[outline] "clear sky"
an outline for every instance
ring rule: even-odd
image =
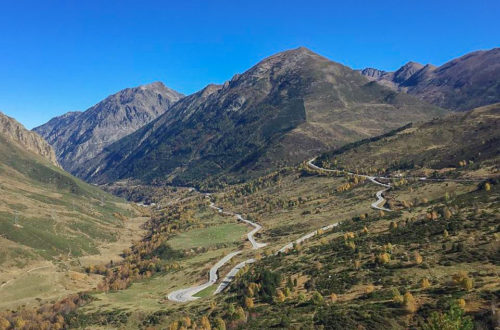
[[[355,68],[374,67],[386,70],[394,70],[410,60],[438,65],[470,51],[500,47],[500,0],[455,1],[435,0],[359,1],[355,0],[337,1],[271,1],[233,1],[215,0],[210,1],[74,0],[49,1],[0,0],[0,111],[14,117],[29,128],[44,123],[52,117],[73,110],[84,110],[111,94],[121,89],[160,80],[170,87],[185,94],[195,92],[209,83],[220,83],[245,70],[263,58],[279,51],[304,46],[331,59]]]

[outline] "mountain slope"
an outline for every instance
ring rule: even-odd
[[[319,152],[362,138],[376,135],[411,121],[425,120],[441,114],[443,110],[429,105],[407,95],[399,94],[368,80],[349,68],[320,56],[304,48],[278,53],[262,61],[241,75],[236,75],[221,86],[211,85],[199,92],[189,96],[177,103],[165,114],[141,129],[105,149],[103,153],[83,166],[76,174],[89,180],[102,183],[125,178],[136,178],[146,181],[171,180],[176,184],[193,184],[210,176],[215,177],[224,175],[231,180],[244,178],[280,166],[297,162]]]
[[[498,129],[500,125],[500,103],[474,109],[465,113],[454,114],[403,130],[392,136],[370,141],[353,143],[352,147],[347,146],[343,149],[327,153],[318,158],[318,162],[325,165],[335,163],[335,167],[351,169],[355,168],[366,173],[375,169],[400,170],[416,170],[424,168],[439,170],[458,168],[469,165],[469,169],[490,166],[497,167],[500,154],[500,133]],[[465,164],[459,164],[465,160]]]
[[[174,103],[180,99],[182,95],[166,87],[160,82],[123,90],[107,98],[84,112],[71,112],[59,117],[54,118],[47,123],[33,130],[44,137],[55,149],[57,157],[63,168],[73,173],[77,167],[100,152],[103,148],[117,140],[133,132],[165,112]]]
[[[122,224],[122,220],[112,215],[117,212],[128,212],[128,207],[123,201],[73,177],[56,166],[54,153],[51,147],[36,134],[27,130],[10,117],[8,122],[0,117],[0,176],[0,264],[5,267],[33,260],[51,259],[61,253],[74,256],[95,253],[97,245],[114,240],[118,229]],[[46,147],[41,150],[52,156],[48,160],[46,155],[30,144],[13,140],[7,127],[15,125],[17,136],[38,137],[38,144]]]
[[[0,134],[6,139],[18,144],[27,150],[41,156],[53,165],[59,167],[54,150],[42,137],[35,133],[27,130],[19,123],[15,120],[7,116],[0,112]]]
[[[470,53],[446,63],[439,67],[428,65],[424,66],[418,63],[410,62],[395,72],[386,72],[370,68],[361,70],[361,73],[370,79],[375,80],[385,86],[414,95],[428,102],[441,107],[460,111],[467,110],[480,106],[500,102],[500,47],[487,51],[479,51]]]

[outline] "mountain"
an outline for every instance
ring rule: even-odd
[[[460,111],[468,110],[484,105],[500,102],[500,47],[487,51],[476,51],[453,60],[439,67],[410,62],[394,72],[386,72],[371,68],[359,71],[365,76],[395,90],[402,91],[420,98],[425,101],[444,108]]]
[[[104,147],[133,132],[165,112],[172,104],[181,99],[182,95],[168,88],[161,82],[153,83],[133,88],[128,88],[108,97],[84,112],[70,112],[66,114],[52,119],[47,123],[33,129],[41,135],[54,147],[57,157],[63,168],[70,172],[74,172],[82,163],[98,154]]]
[[[149,182],[157,180],[167,180],[179,185],[190,184],[209,178],[214,179],[223,175],[230,181],[252,176],[281,166],[298,162],[318,153],[363,138],[373,136],[400,126],[408,122],[426,120],[443,114],[444,110],[430,105],[408,95],[397,93],[365,78],[352,69],[329,60],[303,47],[277,54],[265,59],[244,73],[236,75],[222,85],[209,85],[204,89],[177,102],[169,111],[141,129],[109,146],[99,155],[85,164],[76,172],[79,176],[95,182],[102,183],[127,178],[134,178]]]
[[[318,158],[318,162],[331,163],[333,159],[339,167],[351,169],[355,168],[365,173],[369,171],[368,168],[386,169],[390,171],[401,170],[411,170],[425,168],[439,170],[461,167],[460,162],[464,161],[473,167],[485,169],[491,166],[495,168],[500,156],[500,107],[500,103],[480,107],[464,113],[455,113],[418,125],[404,129],[390,136],[364,141],[358,141],[339,150],[327,153]]]
[[[36,133],[27,130],[18,122],[14,119],[0,112],[0,133],[3,137],[25,149],[38,155],[44,158],[53,165],[59,167],[54,150],[41,136]]]

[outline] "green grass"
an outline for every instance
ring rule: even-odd
[[[243,236],[252,229],[246,225],[235,223],[227,223],[229,224],[224,224],[212,226],[205,228],[196,229],[181,233],[176,236],[167,242],[175,249],[187,249],[199,247],[212,247],[218,244],[229,244],[243,240]]]
[[[194,296],[196,297],[205,298],[205,297],[213,295],[217,287],[216,285],[212,285],[199,292],[195,295]]]

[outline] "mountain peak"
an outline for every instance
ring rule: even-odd
[[[162,82],[158,81],[147,84],[122,90],[109,96],[105,99],[81,113],[69,113],[51,120],[47,123],[33,130],[42,135],[54,148],[61,164],[65,169],[71,172],[80,164],[94,156],[107,146],[121,138],[135,131],[164,113],[175,103],[183,97],[183,95],[167,87]]]

